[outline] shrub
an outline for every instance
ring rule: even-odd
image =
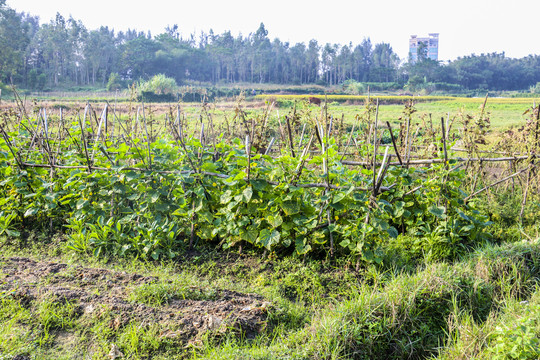
[[[109,91],[114,91],[123,88],[123,83],[118,73],[111,73],[106,87],[108,92]]]
[[[145,82],[139,83],[139,89],[140,93],[152,93],[158,95],[162,95],[166,94],[173,95],[178,91],[178,87],[176,81],[172,78],[167,77],[163,74],[159,74],[154,76],[149,80]]]

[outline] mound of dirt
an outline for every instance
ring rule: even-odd
[[[129,293],[134,286],[159,282],[158,278],[138,274],[50,262],[39,262],[27,258],[13,257],[0,259],[0,293],[17,299],[24,306],[43,299],[62,302],[69,301],[76,305],[80,316],[98,315],[105,308],[115,316],[110,326],[118,328],[133,320],[146,323],[158,323],[166,325],[177,324],[178,331],[164,332],[162,336],[179,338],[189,343],[196,341],[205,332],[211,331],[217,335],[232,332],[250,339],[265,329],[268,304],[260,295],[246,294],[228,290],[217,290],[210,300],[171,299],[168,303],[158,307],[128,301]]]

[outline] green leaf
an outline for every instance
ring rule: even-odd
[[[267,189],[268,187],[268,183],[264,180],[251,180],[251,184],[255,190],[259,191],[263,191]]]
[[[129,171],[125,173],[125,176],[126,180],[131,181],[136,179],[140,177],[139,176],[136,172],[133,171]]]
[[[90,203],[89,202],[89,201],[84,199],[80,199],[80,201],[79,199],[76,205],[77,210],[81,210],[83,208]]]
[[[204,220],[209,223],[212,223],[214,217],[213,216],[211,212],[207,211],[202,211],[198,212],[198,218]]]
[[[471,221],[471,219],[461,211],[458,210],[458,215],[463,219],[467,221]]]
[[[247,230],[241,229],[240,232],[240,236],[242,239],[243,240],[253,244],[254,243],[256,242],[258,234],[258,231],[255,229],[251,228]]]
[[[151,190],[150,192],[149,190],[150,199],[151,203],[155,203],[159,198],[160,195],[159,192],[155,191],[156,190]]]
[[[242,180],[246,178],[247,177],[247,173],[243,171],[241,171],[232,179],[233,181],[238,180]]]
[[[267,217],[267,221],[275,228],[280,226],[283,222],[283,221],[282,217],[278,214],[279,215],[270,215]]]
[[[140,195],[141,194],[135,193],[132,194],[127,197],[128,200],[134,201],[139,199]]]
[[[250,187],[246,187],[243,192],[242,194],[243,196],[243,201],[247,203],[251,200],[253,193],[253,189]]]
[[[29,217],[38,213],[39,212],[39,208],[32,207],[28,209],[27,209],[24,215],[24,217]]]
[[[332,203],[334,204],[338,203],[346,197],[346,194],[342,192],[339,192],[334,195]]]
[[[5,229],[7,230],[5,230],[8,235],[9,236],[14,237],[18,237],[20,236],[20,232],[15,230]]]
[[[168,212],[170,209],[169,205],[165,203],[159,203],[155,205],[155,209],[160,212]]]
[[[363,252],[363,256],[365,260],[369,262],[373,262],[375,259],[373,252],[370,250],[366,250],[364,251]]]
[[[281,205],[282,210],[284,211],[286,215],[290,216],[296,214],[300,212],[300,207],[299,203],[295,201],[290,200],[284,202]]]
[[[398,233],[398,232],[395,227],[391,226],[387,229],[388,234],[393,238],[397,238],[399,234]]]
[[[203,207],[204,203],[203,204],[203,199],[199,197],[198,197],[194,199],[194,210],[195,212],[199,212]]]
[[[311,250],[311,246],[308,244],[306,245],[304,241],[304,238],[300,237],[297,237],[295,240],[295,249],[298,254],[301,255],[305,254]]]
[[[211,172],[215,172],[217,169],[217,167],[215,163],[213,162],[206,162],[202,164],[201,169],[204,171]]]
[[[221,195],[220,199],[220,203],[222,204],[226,204],[230,202],[232,198],[232,192],[231,190],[227,190]]]
[[[275,230],[271,231],[267,229],[262,229],[259,235],[259,240],[261,244],[269,250],[271,250],[272,246],[277,245],[279,242],[280,238],[280,234],[279,232]]]
[[[350,245],[350,241],[349,239],[345,239],[339,243],[340,246],[346,248]]]
[[[428,208],[428,210],[429,212],[438,218],[443,219],[445,219],[446,218],[445,209],[443,206],[437,206],[433,205]]]

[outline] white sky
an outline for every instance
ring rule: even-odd
[[[194,32],[213,30],[217,34],[229,29],[235,37],[239,33],[246,35],[256,31],[260,23],[264,23],[271,39],[277,37],[282,41],[307,43],[313,38],[320,43],[358,44],[366,37],[370,37],[373,44],[381,42],[388,42],[401,59],[406,59],[408,51],[408,40],[411,34],[425,36],[429,33],[440,33],[439,60],[452,60],[460,56],[504,51],[508,57],[522,57],[531,54],[540,54],[540,26],[537,18],[540,13],[540,0],[380,0],[334,1],[276,0],[265,1],[249,0],[152,0],[148,1],[102,0],[85,1],[77,0],[6,0],[10,7],[39,16],[42,23],[50,21],[58,11],[67,19],[71,14],[76,20],[80,19],[88,29],[95,29],[104,24],[118,31],[130,28],[145,32],[149,30],[155,35],[162,33],[167,25],[178,24],[181,34],[185,37]]]

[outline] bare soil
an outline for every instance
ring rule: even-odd
[[[179,338],[187,343],[193,343],[203,334],[210,331],[216,334],[234,333],[251,339],[266,328],[266,311],[269,305],[260,295],[246,294],[228,290],[218,290],[212,300],[203,300],[173,299],[166,304],[156,307],[128,301],[128,295],[134,286],[153,283],[159,281],[158,277],[144,276],[138,274],[52,262],[41,262],[22,257],[0,258],[0,293],[17,299],[24,307],[43,299],[62,302],[69,301],[76,305],[79,316],[97,316],[105,309],[114,315],[110,326],[116,328],[126,325],[133,320],[145,323],[161,323],[166,328],[177,328],[179,331],[165,331],[162,336]]]

